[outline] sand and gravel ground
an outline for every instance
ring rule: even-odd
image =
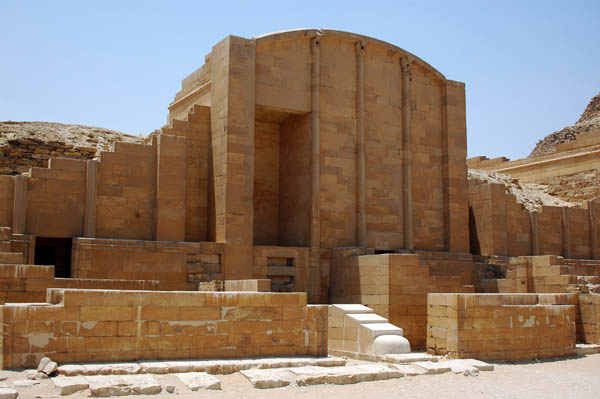
[[[477,376],[467,376],[450,373],[439,375],[426,375],[383,381],[369,382],[347,385],[320,385],[305,387],[290,387],[274,389],[256,389],[239,373],[217,376],[222,382],[222,391],[207,391],[191,392],[172,375],[155,376],[162,383],[173,383],[177,388],[174,394],[164,394],[148,396],[125,396],[131,398],[140,398],[144,397],[161,398],[173,397],[182,398],[262,398],[341,398],[347,399],[358,398],[425,398],[429,399],[448,398],[584,398],[588,399],[600,397],[600,353],[583,357],[552,361],[517,364],[496,364],[493,372],[482,372]],[[31,388],[18,388],[20,398],[59,398],[51,381],[46,380]],[[10,386],[12,381],[24,378],[24,373],[5,371],[0,371],[0,376],[7,376],[9,380],[2,382]],[[69,395],[64,397],[76,399],[88,397],[89,391]]]

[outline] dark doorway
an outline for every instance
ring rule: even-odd
[[[72,238],[56,238],[36,237],[35,254],[35,265],[55,265],[55,277],[67,278],[71,278],[71,252]]]

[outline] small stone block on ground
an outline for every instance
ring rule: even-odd
[[[471,365],[477,368],[478,370],[483,371],[493,371],[494,369],[494,365],[475,359],[462,359],[468,361]]]
[[[185,384],[190,390],[195,391],[202,389],[221,390],[221,381],[217,378],[204,372],[187,372],[185,373],[179,373],[175,374],[177,378]]]
[[[64,376],[59,376],[51,379],[58,391],[60,395],[69,395],[79,391],[86,390],[89,386],[89,384],[85,378],[81,376],[66,377]]]
[[[452,372],[457,373],[463,373],[467,372],[471,374],[479,372],[479,369],[466,359],[454,359],[450,360],[444,361],[438,363],[438,365],[443,366],[450,367]]]
[[[18,397],[18,393],[15,389],[9,388],[0,388],[0,399],[14,399]]]
[[[423,369],[426,371],[426,374],[440,374],[444,373],[449,372],[451,371],[451,367],[442,365],[444,363],[442,362],[437,362],[426,361],[422,362],[415,362],[413,363],[414,365]]]
[[[385,361],[390,363],[405,364],[416,362],[425,361],[437,362],[439,357],[425,353],[407,353],[405,354],[389,354],[385,356]]]
[[[278,388],[286,386],[290,383],[285,377],[285,371],[276,369],[252,369],[248,370],[243,370],[239,372],[248,379],[254,388],[264,389],[273,388]]]

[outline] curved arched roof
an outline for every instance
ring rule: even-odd
[[[301,38],[311,38],[317,36],[334,36],[362,42],[366,44],[371,43],[376,45],[402,54],[406,56],[412,61],[418,64],[435,75],[439,78],[445,80],[445,76],[435,68],[420,58],[409,52],[399,47],[387,42],[367,36],[354,33],[335,30],[321,29],[292,29],[264,34],[251,38],[259,45],[278,40],[285,40]]]

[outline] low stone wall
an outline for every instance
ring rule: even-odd
[[[455,358],[475,358],[483,360],[517,361],[568,356],[574,354],[575,340],[575,326],[578,298],[578,294],[428,294],[428,326],[427,347],[428,353],[444,355]]]
[[[11,303],[45,302],[48,288],[102,289],[135,290],[158,290],[158,282],[150,280],[114,280],[92,279],[80,279],[54,278],[54,266],[18,265],[0,265],[0,304]]]
[[[306,293],[169,292],[50,289],[48,293],[49,304],[4,304],[1,309],[3,319],[2,364],[3,369],[34,367],[44,355],[58,362],[121,361],[151,359],[234,358],[260,356],[327,355],[327,306],[306,306]]]

